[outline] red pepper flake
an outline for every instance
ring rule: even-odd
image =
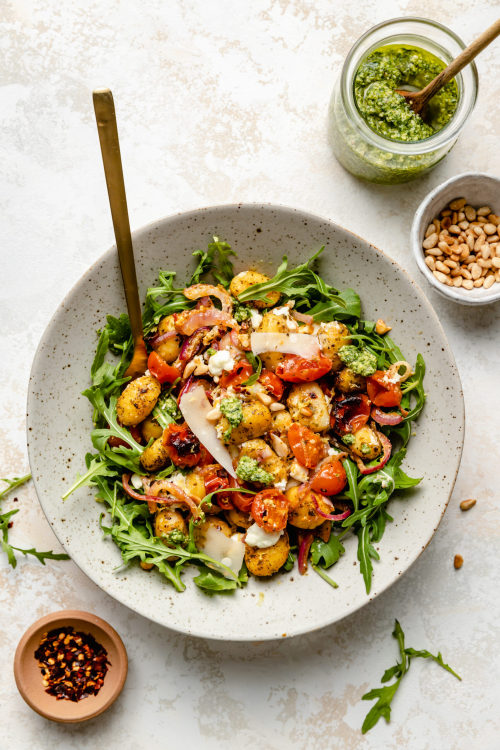
[[[76,632],[70,625],[44,633],[41,641],[34,655],[38,660],[44,686],[47,693],[54,696],[59,700],[66,699],[75,702],[98,693],[103,684],[110,663],[107,658],[107,652],[102,645],[97,642],[92,635],[81,632]]]

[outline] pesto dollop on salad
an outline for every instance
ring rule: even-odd
[[[340,291],[326,283],[314,269],[321,250],[305,263],[290,269],[286,256],[272,278],[250,269],[234,274],[230,245],[215,238],[206,250],[195,251],[196,268],[184,284],[177,283],[175,271],[160,271],[158,284],[147,290],[143,316],[145,340],[149,354],[147,372],[133,381],[124,376],[133,348],[128,316],[107,317],[90,371],[91,384],[84,392],[93,407],[92,453],[86,454],[86,469],[64,497],[83,486],[92,486],[105,509],[100,518],[101,529],[118,547],[125,565],[137,561],[144,570],[157,569],[179,592],[185,589],[182,573],[189,564],[198,570],[193,582],[207,593],[226,592],[246,585],[249,575],[265,577],[297,567],[301,575],[310,567],[334,588],[338,586],[327,572],[344,554],[343,538],[349,534],[357,535],[360,570],[369,593],[378,544],[391,517],[386,507],[393,493],[419,484],[401,469],[413,423],[424,407],[424,362],[420,354],[412,366],[389,336],[376,334],[375,324],[362,318],[360,298],[351,288]]]

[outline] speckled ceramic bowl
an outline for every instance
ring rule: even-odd
[[[419,206],[415,215],[411,231],[411,242],[413,252],[418,268],[426,279],[439,294],[463,305],[486,305],[500,300],[500,283],[494,283],[489,289],[477,288],[469,290],[462,288],[457,288],[440,283],[425,264],[422,243],[427,228],[452,199],[463,197],[472,205],[477,208],[481,206],[490,206],[497,215],[500,211],[500,179],[491,175],[480,173],[464,173],[449,179],[432,190]]]
[[[236,272],[252,266],[272,274],[285,252],[293,265],[303,261],[324,244],[320,273],[337,287],[353,286],[361,295],[366,319],[382,317],[393,326],[393,334],[411,363],[419,352],[424,354],[428,370],[426,381],[428,404],[419,421],[404,466],[411,475],[425,477],[421,485],[402,500],[395,499],[389,508],[395,522],[389,524],[379,546],[381,561],[376,563],[371,596],[366,595],[356,556],[356,538],[347,539],[346,553],[333,572],[339,588],[334,590],[313,572],[301,578],[295,570],[268,580],[251,579],[247,587],[229,596],[207,597],[185,576],[187,590],[179,595],[159,576],[134,566],[120,573],[115,570],[121,563],[119,551],[109,540],[104,540],[97,521],[102,508],[93,501],[93,493],[84,487],[63,503],[60,498],[84,465],[84,454],[90,450],[91,409],[87,400],[79,394],[89,384],[89,371],[96,344],[96,330],[104,324],[106,312],[117,315],[126,310],[116,250],[112,248],[90,268],[58,308],[43,337],[34,360],[28,398],[28,442],[31,467],[40,502],[53,529],[71,557],[91,579],[119,601],[152,620],[184,633],[228,640],[263,640],[295,635],[332,623],[366,604],[400,577],[428,544],[440,521],[454,484],[462,450],[464,418],[461,386],[454,359],[438,319],[426,297],[400,266],[371,245],[332,222],[298,210],[270,205],[248,204],[207,208],[166,218],[135,233],[134,243],[141,296],[156,279],[159,268],[175,269],[184,280],[193,249],[204,248],[214,234],[229,241],[237,253]]]

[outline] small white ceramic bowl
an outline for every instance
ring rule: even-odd
[[[411,241],[413,253],[418,267],[421,272],[438,293],[461,304],[468,305],[485,305],[500,300],[500,283],[496,282],[487,290],[481,287],[470,290],[448,286],[439,282],[425,264],[422,243],[426,229],[431,222],[450,201],[463,196],[473,207],[490,206],[494,213],[500,213],[500,179],[483,173],[464,173],[448,180],[434,189],[420,205],[415,215],[411,231]]]

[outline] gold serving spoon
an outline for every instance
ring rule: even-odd
[[[429,101],[439,90],[451,80],[468,64],[487,46],[500,34],[500,19],[498,19],[484,32],[473,42],[467,47],[444,69],[428,84],[421,90],[416,92],[404,90],[396,90],[397,93],[404,97],[412,109],[417,114],[421,114]]]
[[[93,100],[110,206],[116,242],[124,288],[134,345],[132,361],[123,375],[133,378],[144,374],[147,368],[147,353],[143,337],[142,319],[127,205],[121,158],[114,103],[111,89],[98,89],[93,92]]]

